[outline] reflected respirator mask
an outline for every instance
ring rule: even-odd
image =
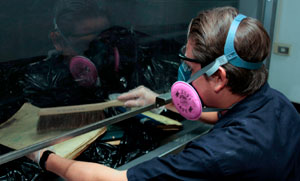
[[[86,87],[90,87],[95,85],[100,82],[99,81],[98,72],[96,67],[94,63],[88,58],[79,54],[82,52],[75,47],[73,45],[60,29],[57,24],[56,19],[55,17],[53,21],[54,25],[54,28],[68,45],[70,47],[77,53],[80,55],[73,56],[70,60],[69,65],[69,69],[72,76],[75,81],[81,86]]]
[[[96,86],[100,84],[99,73],[101,72],[98,72],[100,67],[105,67],[106,71],[112,68],[114,72],[119,72],[119,70],[123,68],[120,62],[121,54],[119,53],[123,53],[125,57],[127,54],[131,55],[134,50],[132,51],[123,50],[124,48],[121,40],[125,40],[127,42],[132,42],[133,40],[129,38],[129,32],[127,29],[120,27],[113,27],[101,32],[89,45],[88,50],[82,52],[76,49],[76,48],[61,31],[58,27],[55,18],[54,23],[55,30],[59,32],[64,40],[73,50],[79,54],[71,58],[69,64],[69,69],[71,74],[73,78],[80,86],[87,87]],[[128,44],[125,48],[131,48]],[[121,46],[121,52],[119,48],[117,48]],[[125,61],[124,64],[129,63]]]
[[[93,86],[99,82],[99,76],[101,77],[102,83],[106,84],[109,82],[120,81],[123,74],[135,65],[136,59],[136,51],[135,40],[132,33],[125,28],[119,27],[112,27],[100,33],[89,45],[88,49],[84,53],[85,56],[74,56],[70,61],[69,65],[70,71],[74,79],[79,85],[87,87]],[[124,85],[120,82],[118,85],[122,87],[127,86],[125,80]]]
[[[239,13],[234,19],[230,27],[226,40],[224,48],[224,54],[216,59],[211,63],[201,69],[192,76],[191,75],[191,70],[189,70],[184,62],[180,65],[178,72],[178,81],[173,84],[171,88],[171,95],[173,103],[176,108],[182,116],[189,120],[198,120],[200,117],[203,109],[210,109],[210,111],[219,111],[225,109],[211,108],[203,108],[201,100],[197,92],[191,84],[195,80],[201,76],[205,74],[209,76],[213,75],[217,71],[219,67],[225,64],[229,63],[237,67],[248,69],[258,69],[262,66],[263,62],[254,63],[245,61],[239,57],[235,50],[234,45],[234,40],[237,29],[241,21],[247,17]],[[183,55],[179,55],[188,61],[190,60]]]

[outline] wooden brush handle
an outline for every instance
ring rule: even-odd
[[[60,114],[73,113],[86,112],[93,111],[102,110],[109,107],[124,106],[124,102],[123,102],[116,100],[112,100],[110,101],[99,103],[87,104],[71,106],[64,106],[48,108],[41,108],[39,112],[40,117],[41,116],[46,115],[55,115]]]

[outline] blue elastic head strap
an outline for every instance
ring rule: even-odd
[[[249,69],[257,69],[261,67],[262,63],[263,62],[254,63],[245,61],[238,56],[234,47],[234,40],[237,29],[242,20],[246,18],[246,16],[241,14],[238,14],[233,21],[230,27],[225,44],[224,51],[224,53],[227,57],[228,58],[228,62],[237,67],[239,67]]]
[[[223,64],[229,63],[237,67],[239,67],[247,69],[258,69],[262,66],[263,62],[259,62],[255,63],[245,61],[239,57],[234,47],[234,40],[237,29],[242,20],[246,18],[246,16],[241,14],[238,14],[234,19],[229,29],[224,48],[224,55],[223,55],[219,57],[214,61],[197,72],[186,82],[190,83],[195,80],[199,77],[204,74],[206,74],[210,76],[216,72],[220,66],[225,65]]]

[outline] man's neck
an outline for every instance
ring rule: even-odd
[[[230,90],[226,90],[221,93],[224,95],[220,96],[220,99],[223,99],[221,100],[220,101],[219,107],[224,108],[229,108],[246,98],[246,96],[242,96],[237,94],[233,94]]]

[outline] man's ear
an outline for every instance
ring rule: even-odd
[[[219,67],[217,72],[214,75],[215,86],[214,89],[216,92],[219,92],[227,85],[228,81],[227,77],[226,76],[226,71],[223,67]]]
[[[51,34],[49,35],[51,39],[53,44],[57,51],[62,51],[63,49],[63,41],[59,32],[55,31],[49,33]]]

